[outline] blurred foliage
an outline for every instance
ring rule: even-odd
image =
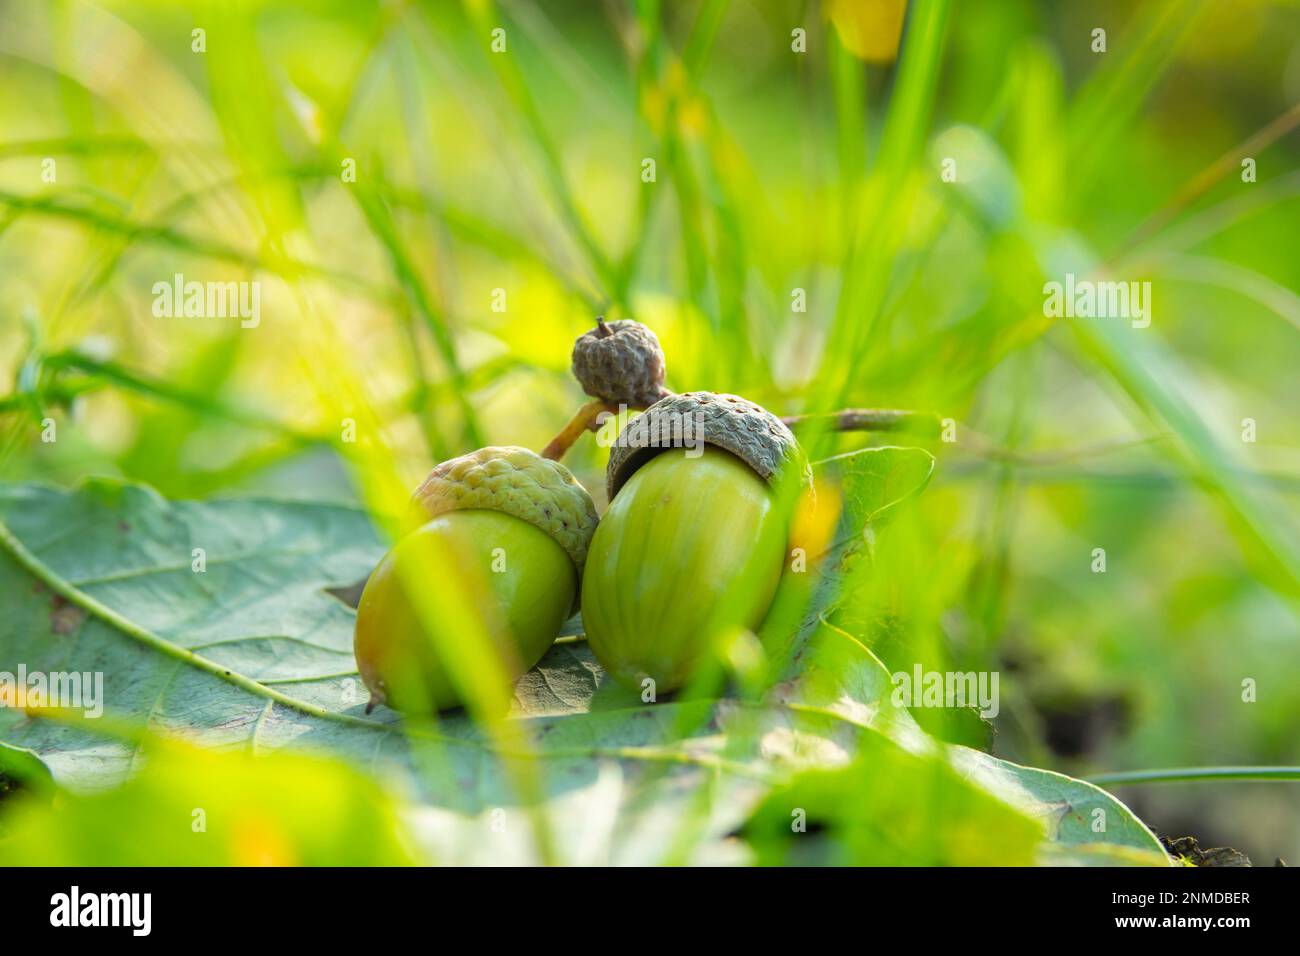
[[[1296,255],[1300,11],[1293,2],[911,2],[897,63],[862,63],[833,4],[773,2],[502,3],[58,2],[0,4],[0,169],[0,370],[0,477],[69,483],[88,473],[139,479],[174,497],[259,493],[361,502],[387,516],[434,461],[489,441],[542,447],[583,399],[566,373],[570,343],[600,313],[647,321],[664,341],[670,386],[737,392],[785,415],[861,405],[916,409],[956,423],[956,441],[924,440],[939,461],[925,498],[897,518],[838,623],[871,645],[891,670],[999,669],[1003,676],[995,753],[1076,774],[1141,767],[1300,763],[1298,480],[1300,263]],[[1300,857],[1300,792],[1290,783],[1121,790],[1160,832],[1234,845],[1256,857]],[[1043,281],[1093,271],[1154,287],[1153,324],[1043,317]],[[154,317],[151,288],[178,273],[201,281],[259,280],[262,322]],[[588,488],[600,489],[604,449],[584,438],[569,461]],[[879,440],[858,434],[809,437],[819,458]],[[1240,178],[1244,148],[1257,163],[1258,182]],[[793,28],[807,30],[807,53],[791,52]],[[494,28],[506,29],[507,53],[491,52]],[[957,182],[940,179],[943,159],[956,159]],[[1092,573],[1094,548],[1106,549],[1106,573]],[[1093,52],[1093,29],[1107,30],[1107,52]],[[1241,441],[1242,419],[1257,423],[1257,441]],[[792,311],[794,289],[806,291],[807,312]],[[357,443],[342,439],[345,418],[357,422]],[[59,440],[41,441],[47,416]]]
[[[750,823],[746,837],[755,847],[760,865],[985,866],[1025,866],[1034,864],[1043,829],[1039,823],[1018,813],[958,775],[953,769],[929,763],[881,739],[870,742],[856,761],[846,768],[805,774],[795,785],[768,798]],[[814,836],[807,840],[788,838],[793,825]],[[792,818],[792,813],[806,813],[806,819]]]
[[[296,755],[253,756],[249,753],[220,753],[154,740],[141,754],[143,769],[121,787],[97,795],[59,794],[54,803],[25,798],[6,815],[10,838],[0,840],[0,860],[4,865],[77,866],[220,866],[403,865],[414,860],[410,846],[401,842],[398,812],[372,781],[339,762]]]

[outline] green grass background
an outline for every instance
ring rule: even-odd
[[[859,405],[916,409],[956,421],[957,442],[926,441],[940,459],[933,486],[884,544],[877,579],[854,603],[860,631],[890,667],[1001,671],[996,754],[1078,775],[1157,767],[1300,764],[1300,545],[1295,523],[1300,466],[1300,261],[1294,253],[1300,212],[1300,10],[1294,2],[911,2],[899,61],[864,63],[845,48],[822,3],[704,1],[687,3],[0,2],[0,422],[0,477],[69,483],[86,474],[124,475],[181,498],[257,492],[391,504],[438,460],[490,442],[542,448],[583,399],[567,372],[571,341],[599,315],[642,319],[663,339],[672,388],[734,391],[785,415]],[[1117,790],[1160,833],[1239,847],[1261,863],[1300,857],[1300,787],[1214,781]],[[1152,282],[1153,324],[1043,318],[1043,281],[1096,267],[1115,280]],[[153,317],[151,286],[179,272],[197,281],[260,280],[262,322]],[[568,463],[598,497],[605,453],[587,437]],[[818,457],[896,438],[858,434],[823,440]],[[341,441],[342,419],[357,419],[359,442]],[[1257,161],[1257,182],[1241,181],[1241,157]],[[1241,442],[1241,419],[1255,419],[1258,441]],[[793,28],[806,29],[807,53],[791,52]],[[938,175],[946,157],[957,160],[956,184]],[[1090,571],[1097,547],[1107,550],[1106,574]],[[40,441],[45,417],[56,421],[58,441]],[[506,30],[507,52],[490,51],[496,27]],[[1107,30],[1107,52],[1091,51],[1096,27]],[[1245,678],[1257,682],[1257,702],[1240,700]],[[792,311],[792,290],[806,290],[807,312]],[[194,28],[205,29],[206,52],[191,50]],[[356,161],[356,183],[341,181],[344,160]]]

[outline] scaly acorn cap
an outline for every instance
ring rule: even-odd
[[[658,401],[625,427],[612,446],[606,474],[608,496],[610,500],[641,465],[664,449],[678,447],[691,447],[700,442],[721,448],[741,458],[762,478],[774,486],[786,477],[797,478],[802,487],[812,487],[812,472],[806,457],[789,428],[778,418],[757,404],[733,395],[701,391],[670,395]]]
[[[596,328],[583,334],[574,343],[571,366],[572,372],[588,395],[614,405],[622,404],[640,408],[647,407],[669,393],[664,385],[665,369],[664,355],[656,334],[646,326],[633,320],[618,320],[607,323],[599,317]]]
[[[552,537],[568,553],[580,575],[598,519],[594,503],[586,490],[562,463],[544,458],[528,449],[515,446],[491,446],[437,464],[413,494],[412,503],[422,522],[454,510],[478,509],[499,511],[529,523]]]

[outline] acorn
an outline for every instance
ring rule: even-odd
[[[785,481],[811,487],[811,470],[791,431],[775,416],[753,403],[733,395],[694,392],[664,397],[623,429],[611,450],[606,477],[610,503],[591,542],[582,585],[582,614],[589,646],[604,668],[620,681],[639,687],[650,677],[658,693],[680,688],[720,638],[741,628],[756,629],[770,608],[784,566],[790,511],[781,499]]]
[[[564,466],[522,447],[488,447],[438,464],[413,495],[410,524],[419,526],[401,539],[382,560],[366,584],[357,609],[354,644],[358,670],[371,695],[367,713],[379,702],[408,713],[429,713],[461,705],[463,699],[446,666],[443,653],[456,636],[432,633],[444,616],[439,609],[473,607],[508,673],[516,678],[544,656],[576,604],[580,579],[597,518],[591,497]]]
[[[572,373],[589,396],[600,399],[611,405],[646,408],[671,392],[664,387],[665,369],[664,355],[656,334],[644,324],[631,320],[617,320],[607,323],[602,317],[597,319],[597,327],[576,339],[572,353]]]

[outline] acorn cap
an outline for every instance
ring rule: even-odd
[[[670,392],[664,387],[665,365],[663,352],[655,333],[642,323],[631,320],[618,320],[607,323],[600,317],[596,328],[583,334],[575,342],[572,354],[571,371],[587,394],[611,404],[645,408]]]
[[[421,522],[454,510],[478,509],[499,511],[532,524],[553,538],[571,558],[578,572],[582,571],[590,542],[598,521],[594,503],[585,489],[561,463],[544,458],[528,449],[515,446],[490,446],[436,465],[414,493],[412,503],[424,512]]]
[[[701,391],[670,395],[657,402],[625,427],[612,446],[606,474],[608,496],[610,500],[639,467],[659,452],[671,447],[690,447],[701,441],[723,449],[742,459],[761,477],[774,486],[786,476],[796,477],[802,486],[812,486],[812,472],[806,457],[789,428],[778,418],[758,405],[738,396]]]

